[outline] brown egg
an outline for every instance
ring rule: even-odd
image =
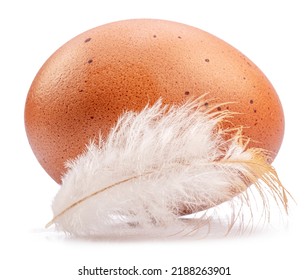
[[[186,25],[169,21],[144,19],[123,21],[103,25],[83,33],[72,39],[55,52],[40,69],[32,84],[27,97],[25,109],[25,125],[30,144],[39,162],[52,178],[59,183],[65,170],[65,161],[74,158],[84,150],[86,144],[100,133],[106,135],[121,113],[125,110],[140,110],[148,103],[152,104],[160,97],[168,104],[178,103],[208,93],[208,101],[203,102],[206,107],[218,103],[228,103],[217,108],[217,110],[230,110],[239,113],[232,120],[234,126],[244,126],[244,135],[252,139],[250,145],[267,149],[273,153],[273,158],[280,148],[284,131],[284,119],[281,105],[273,86],[257,66],[241,53],[230,45],[205,31]]]

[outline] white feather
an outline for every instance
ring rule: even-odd
[[[251,183],[255,183],[264,201],[266,201],[259,179],[263,180],[271,193],[286,205],[285,193],[277,178],[273,169],[266,162],[266,154],[256,149],[247,149],[239,129],[229,140],[225,140],[227,132],[222,129],[220,123],[231,114],[225,111],[218,112],[208,111],[198,105],[199,99],[180,106],[163,106],[160,101],[138,113],[128,112],[122,115],[105,140],[100,137],[97,144],[91,142],[84,153],[67,164],[68,170],[62,181],[62,185],[53,202],[54,218],[50,224],[54,223],[58,229],[77,236],[99,236],[155,233],[157,229],[172,227],[177,230],[186,228],[187,224],[184,219],[180,218],[183,214],[192,213],[213,207],[245,191]]]

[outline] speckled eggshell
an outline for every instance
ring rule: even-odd
[[[240,112],[232,120],[233,126],[244,126],[244,134],[252,140],[250,145],[264,148],[272,152],[274,157],[281,145],[284,129],[284,120],[282,107],[273,86],[257,66],[241,53],[230,45],[205,31],[186,25],[169,21],[141,19],[123,21],[107,24],[82,33],[65,44],[50,57],[38,72],[29,91],[25,108],[25,123],[27,135],[31,146],[39,162],[55,181],[60,182],[65,170],[65,162],[81,153],[90,139],[96,138],[100,132],[105,136],[124,110],[140,110],[148,103],[152,104],[161,96],[167,104],[178,103],[208,93],[208,101],[203,102],[205,106],[228,102],[216,109]]]

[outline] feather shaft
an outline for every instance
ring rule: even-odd
[[[89,195],[84,197],[77,201],[73,203],[63,210],[58,214],[49,222],[47,223],[45,227],[47,228],[51,226],[57,219],[63,215],[68,211],[82,203],[87,200],[111,188],[126,182],[128,182],[134,179],[138,178],[138,176],[135,176],[128,178],[112,184],[96,191],[97,192],[92,193]]]

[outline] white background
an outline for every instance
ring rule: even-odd
[[[1,148],[0,243],[0,279],[85,279],[77,275],[77,269],[83,266],[124,267],[136,266],[169,269],[173,266],[230,266],[232,275],[214,279],[306,279],[307,227],[307,146],[307,116],[308,72],[307,67],[308,33],[307,2],[298,0],[286,1],[241,1],[237,0],[213,1],[139,1],[135,0],[89,1],[0,1],[0,87],[1,93],[0,112]],[[286,129],[283,145],[274,163],[283,183],[296,199],[297,205],[292,204],[287,228],[274,228],[245,237],[225,238],[208,238],[193,240],[156,240],[88,241],[68,240],[50,230],[45,230],[44,226],[52,216],[50,205],[58,189],[57,185],[38,164],[28,144],[24,130],[23,115],[25,99],[32,80],[44,61],[59,47],[74,36],[88,29],[111,21],[143,17],[159,18],[177,21],[198,27],[216,35],[239,49],[260,67],[270,80],[278,92],[285,111]],[[190,279],[208,279],[200,275]],[[165,276],[152,279],[166,279],[171,277]],[[97,279],[103,278],[91,276],[86,279]]]

